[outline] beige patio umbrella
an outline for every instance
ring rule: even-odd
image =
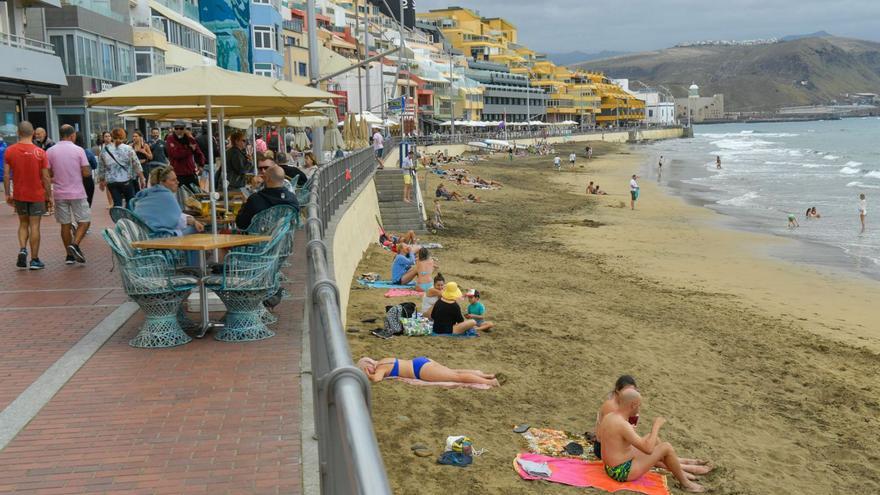
[[[366,118],[360,118],[358,124],[358,148],[369,146],[369,132],[370,130]]]
[[[274,107],[286,109],[286,113],[296,113],[306,104],[338,97],[334,94],[306,86],[247,73],[229,71],[215,66],[199,66],[182,71],[151,77],[113,88],[107,91],[87,96],[86,101],[89,106],[179,105],[192,105],[205,106],[216,105],[250,107]]]
[[[300,151],[304,151],[311,148],[311,143],[306,134],[302,128],[297,128],[294,137],[294,148]]]
[[[344,140],[338,126],[335,112],[331,112],[328,118],[328,122],[325,128],[325,132],[324,151],[335,151],[339,149],[345,149],[345,145]]]
[[[357,133],[355,120],[353,114],[348,114],[346,120],[344,127],[343,136],[346,148],[350,150],[358,147],[357,140]]]

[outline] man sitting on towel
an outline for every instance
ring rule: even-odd
[[[596,433],[602,447],[602,459],[605,465],[605,471],[611,478],[619,482],[636,480],[647,472],[661,460],[687,492],[705,492],[702,486],[690,480],[682,468],[681,463],[672,446],[668,443],[658,441],[659,428],[665,423],[665,419],[661,417],[656,418],[650,434],[640,438],[632,425],[628,422],[628,418],[639,414],[641,399],[639,392],[634,389],[626,389],[621,393],[619,401],[620,405],[618,409],[608,414],[601,420]]]

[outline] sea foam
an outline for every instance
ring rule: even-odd
[[[720,200],[716,203],[720,205],[733,206],[746,206],[750,204],[759,197],[758,193],[754,192],[748,192],[740,196],[725,200]]]
[[[859,169],[845,166],[838,171],[841,173],[847,175],[853,175],[858,174],[862,171]]]

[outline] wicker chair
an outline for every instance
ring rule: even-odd
[[[268,329],[262,318],[263,302],[269,293],[278,289],[278,268],[279,260],[277,255],[233,251],[226,255],[223,266],[223,274],[205,278],[205,285],[216,293],[226,307],[225,325],[222,330],[215,334],[215,339],[227,342],[240,342],[260,340],[272,337],[276,334]]]
[[[174,275],[174,266],[165,255],[133,250],[127,239],[119,235],[116,231],[105,229],[103,234],[121,268],[120,272],[126,294],[136,302],[145,314],[145,321],[137,336],[128,343],[132,346],[142,348],[162,348],[186,344],[192,340],[183,330],[178,320],[178,315],[183,301],[196,286],[198,282],[195,278]]]

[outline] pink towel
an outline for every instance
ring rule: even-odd
[[[398,297],[419,296],[420,297],[424,295],[424,292],[408,289],[389,289],[383,296],[387,298]]]
[[[430,382],[407,378],[397,377],[393,379],[396,381],[406,383],[413,385],[426,386],[436,386],[449,389],[454,388],[470,388],[483,390],[492,388],[492,386],[487,384],[451,382]]]
[[[621,490],[627,490],[648,495],[670,495],[665,476],[655,472],[650,472],[635,480],[622,483],[613,480],[605,473],[602,461],[595,461],[589,462],[577,459],[552,457],[529,453],[520,453],[517,458],[539,463],[547,463],[551,471],[551,476],[547,478],[532,476],[525,472],[516,460],[512,461],[517,472],[523,479],[530,480],[542,479],[546,481],[579,487],[593,487],[609,492],[615,492]]]

